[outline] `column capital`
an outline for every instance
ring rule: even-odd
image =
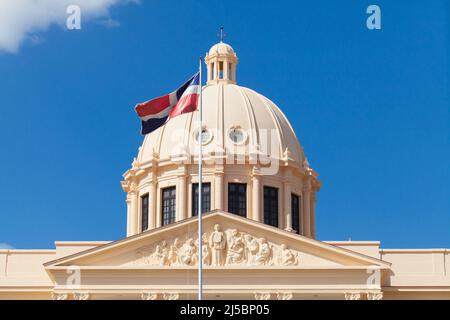
[[[357,292],[345,292],[344,294],[345,300],[361,300],[361,293]]]
[[[141,299],[144,300],[157,300],[158,297],[158,293],[154,292],[143,292],[145,291],[141,292]]]
[[[162,296],[164,300],[179,300],[179,293],[168,293],[164,292],[166,293],[162,293]]]
[[[90,294],[86,292],[74,292],[72,295],[74,300],[89,300],[90,296]]]
[[[252,169],[251,176],[254,178],[260,177],[261,175],[260,167],[258,166],[253,166]]]
[[[367,297],[367,300],[382,300],[383,298],[383,292],[368,292],[366,293]]]
[[[292,300],[293,298],[293,293],[291,292],[277,292],[276,295],[278,300]]]
[[[254,296],[255,300],[270,300],[271,296],[271,293],[269,292],[254,292]]]
[[[52,292],[52,299],[55,300],[68,300],[68,294],[66,293],[60,293]]]

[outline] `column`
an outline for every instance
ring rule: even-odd
[[[176,221],[180,221],[186,219],[187,217],[186,207],[187,203],[186,199],[186,195],[187,185],[186,187],[187,180],[186,176],[185,167],[183,166],[179,168],[179,169],[177,193],[177,208]]]
[[[291,197],[291,183],[286,180],[285,180],[283,185],[284,195],[284,208],[285,216],[284,214],[285,220],[285,230],[291,232],[293,231],[292,226],[292,218]]]
[[[215,181],[215,186],[214,184],[215,192],[215,209],[221,210],[225,210],[223,205],[224,201],[223,193],[224,195],[223,188],[223,171],[216,171],[214,179]]]
[[[152,177],[152,181],[150,182],[149,191],[149,214],[149,228],[150,230],[155,228],[156,226],[156,213],[155,209],[156,205],[156,198],[155,194],[156,190],[156,183],[154,177]]]
[[[127,214],[127,237],[131,236],[133,234],[132,231],[132,221],[131,202],[131,196],[128,192],[126,196]]]
[[[228,67],[229,69],[228,65],[229,65],[228,61],[224,61],[223,63],[224,71],[223,70],[224,74],[223,72],[224,78],[224,80],[229,80],[229,76]]]
[[[156,206],[155,205],[156,215],[156,227],[158,228],[162,226],[162,209],[161,211],[162,196],[160,190],[159,192],[157,187],[156,190],[155,195],[156,199],[156,202],[155,200]]]
[[[218,67],[219,67],[218,65],[219,61],[217,60],[215,60],[214,64],[214,68],[213,73],[214,71],[213,77],[216,82],[218,78]]]
[[[252,179],[252,212],[253,214],[251,218],[256,221],[263,222],[263,218],[260,205],[261,201],[261,187],[259,170],[260,169],[255,166],[254,168],[253,166]]]
[[[311,237],[314,239],[316,239],[316,228],[315,217],[316,199],[316,192],[314,189],[313,192],[311,194]]]
[[[133,184],[132,182],[129,193],[130,203],[130,224],[131,222],[130,231],[130,235],[134,235],[138,233],[139,233],[138,227],[139,223],[138,218],[139,217],[138,210],[138,200],[137,187],[134,182]]]
[[[303,215],[304,219],[303,220],[303,235],[307,237],[311,237],[311,231],[310,227],[311,223],[310,216],[310,182],[306,181],[304,186],[303,199],[304,206],[303,207],[304,210]]]

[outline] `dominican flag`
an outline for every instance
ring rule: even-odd
[[[182,114],[192,112],[197,110],[200,90],[200,85],[199,80],[200,76],[199,72],[193,76],[177,90],[169,94],[136,105],[135,109],[142,122],[141,134],[145,135],[152,132],[164,124],[171,119]]]

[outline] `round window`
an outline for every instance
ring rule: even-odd
[[[204,144],[210,141],[211,137],[212,137],[210,131],[209,131],[205,128],[201,130],[201,134],[197,131],[195,135],[195,139],[197,143],[200,143],[200,140],[202,144]]]
[[[241,129],[237,128],[232,128],[229,132],[229,137],[231,140],[232,141],[237,144],[242,144],[244,141],[245,143],[246,136],[244,132]]]

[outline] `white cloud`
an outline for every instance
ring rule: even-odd
[[[14,249],[14,247],[6,243],[0,243],[0,249]]]
[[[112,6],[121,4],[138,3],[140,0],[0,0],[0,51],[4,51],[12,53],[17,52],[24,41],[31,41],[35,43],[36,38],[42,41],[42,33],[46,31],[50,26],[56,24],[64,28],[68,15],[66,12],[68,5],[78,5],[81,10],[81,19],[82,27],[85,22],[93,19],[100,18],[107,22],[104,24],[108,27],[117,27],[119,23],[109,17],[109,11]]]

